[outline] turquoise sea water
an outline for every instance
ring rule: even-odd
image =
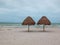
[[[0,23],[0,26],[3,26],[1,27],[6,26],[14,26],[18,27],[22,27],[24,26],[20,23]],[[53,23],[49,26],[52,27],[60,27],[60,23]],[[37,26],[39,25],[35,25],[31,27],[38,27],[36,28],[41,27],[43,27],[41,25]],[[26,27],[25,25],[24,27]]]
[[[11,26],[15,25],[19,26],[23,23],[0,23],[0,25]],[[60,23],[53,23],[50,25],[60,25]]]

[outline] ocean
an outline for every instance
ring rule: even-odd
[[[21,28],[25,27],[25,28],[29,26],[25,25],[20,24],[22,23],[0,23],[0,27],[15,27],[19,28],[17,27]],[[44,26],[46,27],[56,27],[60,28],[60,23],[53,23],[50,25]],[[37,24],[30,26],[31,27],[40,28],[38,27],[42,28],[43,26],[44,25],[35,25]]]

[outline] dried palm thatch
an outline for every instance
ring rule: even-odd
[[[28,33],[29,31],[29,27],[30,25],[34,25],[35,23],[35,21],[29,16],[23,21],[22,25],[28,25]]]
[[[40,25],[38,24],[50,25],[51,23],[47,17],[45,16],[43,16],[38,22],[37,24]]]
[[[45,25],[51,25],[51,23],[47,17],[45,16],[44,16],[38,21],[37,25],[41,24],[40,25],[42,24],[43,26],[43,31],[45,31]]]

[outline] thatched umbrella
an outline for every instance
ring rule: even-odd
[[[39,25],[40,23],[42,25],[43,23],[43,31],[45,31],[45,25],[50,25],[51,23],[47,17],[45,16],[43,16],[38,22],[37,24]]]
[[[22,25],[28,25],[28,33],[29,31],[29,27],[30,25],[34,25],[35,23],[35,21],[29,16],[23,21]]]

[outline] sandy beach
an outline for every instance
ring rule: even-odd
[[[55,28],[50,27],[52,28],[46,28],[46,32],[41,32],[43,31],[42,28],[30,28],[30,32],[27,32],[27,28],[22,28],[14,27],[16,28],[12,27],[14,28],[10,27],[0,27],[0,45],[60,45],[60,28],[54,27]]]

